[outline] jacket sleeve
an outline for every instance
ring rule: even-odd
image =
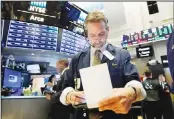
[[[59,102],[59,99],[63,89],[63,84],[64,84],[66,72],[69,70],[65,70],[63,74],[61,75],[60,80],[56,83],[58,84],[54,86],[56,87],[52,87],[55,88],[56,92],[56,93],[51,96],[51,100],[53,104],[54,103]]]
[[[123,59],[126,59],[122,61],[124,61],[123,67],[123,71],[124,75],[123,73],[125,83],[126,83],[125,87],[130,87],[130,86],[135,88],[136,90],[136,96],[137,94],[135,102],[140,101],[144,99],[145,99],[146,95],[147,95],[145,90],[141,82],[140,81],[139,75],[136,67],[135,64],[134,65],[131,61],[131,58],[129,52],[126,51],[123,53],[124,57]]]
[[[140,80],[137,69],[135,65],[135,63],[134,65],[131,61],[131,57],[128,51],[126,51],[122,54],[124,54],[124,58],[122,59],[124,59],[123,66],[124,79],[126,83],[132,80],[135,80],[140,81]]]
[[[75,69],[76,63],[74,58],[72,58],[69,68],[65,73],[63,86],[63,90],[60,96],[60,101],[63,105],[67,105],[66,101],[66,97],[68,93],[74,90],[75,86],[74,78],[74,74],[76,70]]]

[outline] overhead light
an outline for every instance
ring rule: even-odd
[[[36,54],[32,53],[30,54],[34,56]]]

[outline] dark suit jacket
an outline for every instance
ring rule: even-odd
[[[173,27],[172,33],[167,41],[167,54],[169,67],[171,74],[171,75],[173,79],[174,82],[174,29]]]
[[[139,78],[139,76],[135,65],[133,65],[130,61],[131,58],[129,52],[120,48],[115,47],[110,44],[109,43],[106,49],[107,50],[115,57],[113,60],[110,60],[105,56],[103,54],[102,63],[107,63],[108,65],[109,70],[112,84],[113,88],[117,88],[124,87],[126,83],[132,80],[136,80],[140,81]],[[80,78],[79,68],[80,69],[85,68],[90,66],[90,48],[78,54],[72,58],[69,69],[66,74],[65,76],[64,89],[67,87],[71,87],[75,88],[76,81],[75,83],[74,79],[76,78]],[[101,112],[102,118],[103,119],[131,119],[130,115],[129,114],[125,115],[118,115],[111,111],[103,111],[105,112]],[[76,116],[75,119],[88,119],[84,117],[83,116],[83,110],[80,109],[75,112]],[[81,81],[80,82],[80,87],[78,90],[82,91],[83,89]]]
[[[65,78],[66,69],[65,72],[61,75],[60,80],[56,83],[58,84],[53,87],[53,89],[57,92],[51,96],[51,100],[50,115],[51,119],[60,119],[58,118],[63,119],[69,119],[70,117],[70,112],[72,108],[69,106],[65,106],[61,103],[59,99],[62,92],[62,88],[64,81],[64,76]]]

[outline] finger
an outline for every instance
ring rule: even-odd
[[[114,109],[116,110],[112,110],[117,114],[121,114],[122,112],[122,110],[118,109]]]
[[[76,96],[80,98],[86,99],[85,98],[85,96],[83,92],[76,92],[75,95]]]
[[[124,105],[127,100],[125,97],[122,97],[120,101],[121,102],[119,103]]]
[[[121,101],[119,100],[123,97],[119,95],[118,96],[114,95],[115,96],[109,97],[104,99],[99,102],[99,107],[101,107],[105,105],[119,101]]]
[[[80,103],[84,102],[84,99],[77,97],[76,97],[75,101]]]
[[[70,101],[71,99],[71,102],[75,103],[73,102],[81,103],[85,100],[82,98],[80,98],[76,96],[72,95]]]
[[[114,112],[117,114],[125,114],[127,113],[121,110],[115,110]]]
[[[114,110],[116,103],[115,105],[115,101],[114,103],[110,103],[110,104],[99,107],[99,111],[110,110]]]
[[[122,105],[118,103],[113,103],[112,105],[108,104],[110,105],[104,105],[106,106],[99,107],[99,111],[110,110],[114,111],[115,110],[122,111],[123,109],[123,105]]]

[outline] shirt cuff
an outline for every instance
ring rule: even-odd
[[[62,93],[60,97],[60,102],[64,105],[68,105],[66,102],[66,97],[69,92],[73,91],[75,90],[71,87],[69,87],[65,88],[62,92]]]
[[[147,95],[145,90],[141,82],[135,80],[131,80],[133,81],[128,82],[125,87],[130,87],[131,86],[135,88],[136,89],[136,93],[137,97],[135,101],[140,101],[145,99],[146,95]]]

